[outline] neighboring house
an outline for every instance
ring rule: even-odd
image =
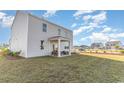
[[[92,49],[103,49],[104,47],[103,43],[92,43],[91,46]]]
[[[75,53],[79,53],[80,52],[80,48],[82,47],[78,46],[73,46],[73,52]]]
[[[81,50],[90,49],[90,47],[86,45],[81,45],[80,48]]]
[[[73,46],[73,49],[78,49],[78,50],[82,47],[78,46]]]
[[[53,51],[56,51],[57,55],[56,56],[60,57],[66,55],[71,55],[71,51],[73,44],[73,32],[70,30],[56,24],[50,22],[42,18],[39,18],[28,13],[23,12],[21,11],[17,11],[16,15],[11,28],[12,31],[11,36],[9,47],[11,51],[21,51],[20,56],[27,58],[31,57],[44,56],[49,56],[53,54]]]
[[[110,42],[106,42],[105,45],[106,49],[115,49],[123,47],[122,46],[121,42],[119,41],[108,41]]]
[[[77,52],[84,51],[86,49],[90,49],[90,47],[86,45],[83,45],[79,46],[74,46],[73,48],[73,52]]]
[[[124,49],[124,45],[122,45],[122,49]]]

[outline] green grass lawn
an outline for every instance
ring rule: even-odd
[[[106,83],[107,82],[124,82],[124,62],[116,61],[108,59],[103,58],[99,58],[91,56],[83,55],[73,55],[69,57],[55,58],[57,57],[40,57],[27,59],[9,60],[3,57],[1,57],[0,62],[0,82],[36,82],[34,83],[41,82],[39,83],[46,82],[55,82],[53,83],[62,82],[67,82],[65,83],[72,82],[70,83],[77,82],[90,82],[90,83],[94,82],[98,83],[102,82]]]

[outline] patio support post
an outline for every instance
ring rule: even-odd
[[[71,41],[69,41],[69,55],[71,55]]]
[[[61,57],[60,51],[61,53],[60,48],[60,39],[58,39],[58,57]]]

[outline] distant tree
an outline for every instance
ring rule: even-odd
[[[118,52],[118,49],[121,47],[118,45],[115,46],[116,52]]]
[[[118,45],[116,45],[115,48],[118,49],[121,47]]]

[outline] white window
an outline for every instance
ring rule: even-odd
[[[43,32],[47,32],[47,24],[43,23]]]
[[[68,33],[69,32],[65,31],[65,37],[68,37]]]
[[[58,35],[61,35],[61,29],[58,29]]]

